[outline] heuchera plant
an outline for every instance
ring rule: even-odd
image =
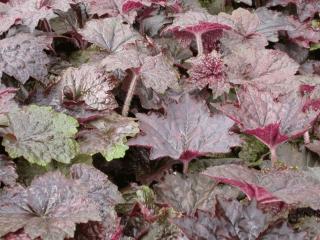
[[[95,0],[0,0],[0,238],[6,240],[151,240],[175,239],[184,240],[200,240],[320,239],[318,219],[320,207],[320,177],[318,165],[320,150],[319,115],[320,107],[320,2],[316,0]]]

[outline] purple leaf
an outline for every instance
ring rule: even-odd
[[[283,202],[287,204],[291,204],[306,207],[310,207],[316,210],[320,209],[318,198],[320,192],[319,181],[313,173],[306,171],[301,171],[288,169],[282,170],[273,170],[265,172],[246,168],[247,167],[232,164],[226,165],[211,167],[204,171],[202,174],[221,182],[237,187],[246,194],[249,199],[255,199],[259,202],[265,204],[270,203]]]
[[[57,86],[56,90],[58,95],[57,98],[62,100],[62,103],[68,104],[68,102],[75,103],[79,103],[84,102],[87,106],[87,108],[95,110],[112,110],[117,107],[117,103],[111,91],[117,85],[117,81],[112,75],[108,73],[104,70],[97,67],[93,65],[85,65],[85,64],[78,68],[73,68],[73,67],[66,69],[63,73],[60,81]]]
[[[203,39],[202,39],[205,34],[209,34],[211,39],[216,40],[221,34],[223,30],[231,29],[233,26],[233,21],[227,18],[220,16],[214,16],[204,12],[189,11],[184,13],[178,14],[174,20],[172,25],[167,28],[166,31],[174,33],[175,37],[180,38],[184,38],[189,40],[194,39],[196,40],[198,49],[198,53],[200,56],[203,52]]]
[[[94,201],[98,206],[99,213],[102,220],[100,223],[95,222],[91,222],[86,224],[81,224],[80,229],[81,234],[87,234],[91,232],[95,229],[101,229],[95,234],[102,235],[100,239],[112,239],[118,227],[118,218],[114,208],[116,204],[123,202],[123,198],[115,185],[110,181],[106,175],[93,167],[82,164],[76,164],[71,167],[70,173],[72,177],[75,181],[79,188],[85,188],[87,193],[88,198]]]
[[[158,93],[163,94],[167,88],[175,89],[179,89],[178,81],[179,77],[177,70],[173,66],[173,61],[161,53],[155,56],[149,56],[145,57],[144,62],[141,68],[141,72],[140,73],[142,81],[146,88],[151,88]]]
[[[287,18],[294,27],[294,30],[289,30],[288,32],[288,36],[291,40],[292,41],[305,48],[309,48],[312,43],[316,44],[320,42],[320,31],[312,27],[312,23],[311,21],[302,23],[295,19],[291,17]]]
[[[18,104],[14,101],[15,94],[16,96],[17,89],[13,88],[0,88],[0,125],[7,125],[7,119],[6,114],[17,109],[18,108]]]
[[[254,136],[269,147],[272,150],[282,143],[300,136],[311,127],[312,122],[317,118],[319,112],[313,111],[303,111],[305,100],[294,92],[279,98],[278,100],[274,100],[270,92],[263,92],[259,91],[254,88],[249,87],[238,92],[239,105],[227,104],[220,108],[225,114],[238,123],[243,132]]]
[[[260,21],[258,15],[242,8],[238,8],[232,12],[232,16],[223,12],[218,15],[227,18],[234,22],[234,28],[230,30],[224,32],[224,37],[220,40],[223,44],[230,48],[237,48],[237,44],[241,44],[249,46],[254,46],[258,48],[264,47],[269,44],[266,38],[263,34],[257,32],[260,25]]]
[[[254,201],[247,205],[241,204],[237,201],[229,201],[218,199],[214,212],[209,212],[198,210],[195,215],[189,215],[178,218],[175,218],[171,221],[178,226],[190,239],[200,240],[209,240],[232,239],[242,240],[249,239],[272,239],[271,236],[276,237],[280,236],[283,238],[273,238],[276,239],[288,239],[283,237],[290,235],[291,239],[295,239],[304,240],[306,235],[305,233],[296,233],[290,228],[286,224],[282,219],[277,223],[277,219],[273,219],[268,215],[262,212],[257,206],[256,202]],[[279,222],[281,226],[279,231]]]
[[[316,13],[320,12],[320,2],[317,0],[270,0],[267,6],[275,6],[277,5],[286,6],[290,3],[292,3],[296,5],[299,18],[301,21],[305,21],[306,19],[311,18],[312,19]]]
[[[119,13],[119,11],[117,3],[118,0],[89,0],[88,3],[88,13],[93,15],[96,14],[99,16],[107,15],[110,16],[114,17],[118,15]]]
[[[20,230],[14,233],[10,233],[4,236],[3,239],[6,240],[33,240],[25,233],[23,232],[25,231]],[[39,240],[39,238],[35,239],[38,240]]]
[[[167,175],[163,182],[155,185],[154,188],[157,198],[157,202],[160,202],[164,204],[168,204],[176,210],[184,213],[189,214],[194,213],[196,209],[200,209],[206,211],[213,211],[215,207],[216,203],[216,195],[222,196],[227,199],[236,199],[239,192],[234,188],[228,188],[228,186],[220,186],[214,181],[207,177],[196,174],[188,174],[188,176],[184,176],[177,173],[175,174]]]
[[[280,12],[269,10],[264,7],[256,9],[256,13],[260,19],[261,23],[257,31],[266,36],[269,41],[276,42],[278,41],[278,31],[282,30],[287,31],[289,38],[294,42],[305,48],[309,48],[311,43],[318,43],[320,40],[320,32],[312,27],[311,21],[303,22],[298,21],[295,17],[291,16],[286,16]]]
[[[95,44],[100,47],[107,50],[110,53],[120,49],[124,46],[129,43],[133,43],[140,38],[139,34],[133,30],[131,28],[129,24],[124,24],[121,17],[112,17],[108,18],[96,20],[94,19],[86,23],[85,27],[78,32],[83,36],[85,40]]]
[[[6,4],[0,3],[0,23],[5,22],[0,27],[0,34],[7,31],[12,25],[17,25],[19,24],[27,26],[32,33],[38,24],[39,20],[44,19],[48,20],[55,17],[54,11],[52,10],[57,9],[63,11],[67,11],[70,7],[71,0],[49,0],[45,1],[33,0],[9,0]]]
[[[18,187],[2,192],[0,204],[0,237],[10,232],[14,232],[21,228],[24,228],[24,232],[29,235],[32,239],[39,237],[45,240],[53,239],[62,240],[69,237],[73,237],[76,223],[84,223],[90,221],[100,221],[100,217],[95,204],[87,198],[85,191],[81,191],[75,182],[67,179],[58,172],[51,172],[32,181],[31,186],[25,189]]]
[[[22,33],[17,35],[0,40],[0,78],[3,72],[15,78],[23,84],[31,77],[41,81],[44,81],[47,74],[47,69],[46,65],[49,63],[49,59],[43,51],[45,49],[52,43],[48,38],[44,37],[36,37],[30,34]]]
[[[220,96],[224,93],[228,93],[231,85],[227,82],[224,63],[219,53],[212,51],[211,53],[192,58],[188,61],[193,65],[188,71],[189,77],[186,81],[201,89],[208,85],[211,90],[212,88],[214,97]]]
[[[259,7],[255,12],[255,14],[259,17],[260,23],[260,24],[257,31],[265,36],[268,40],[269,41],[274,42],[278,42],[279,40],[278,36],[278,32],[283,30],[288,31],[294,30],[295,26],[291,24],[288,18],[288,17],[280,13],[280,12],[269,10],[265,7]]]
[[[143,133],[136,138],[129,140],[129,145],[134,145],[150,147],[151,149],[150,159],[155,159],[166,156],[169,156],[174,159],[178,159],[184,163],[186,171],[188,162],[197,157],[202,155],[206,155],[212,153],[224,153],[229,152],[231,147],[237,146],[241,143],[240,138],[236,135],[229,133],[229,129],[233,126],[233,122],[221,114],[210,115],[208,108],[203,102],[197,101],[186,95],[177,103],[172,103],[167,106],[165,116],[160,116],[154,113],[149,115],[141,114],[136,114],[140,124],[140,128]]]
[[[260,90],[270,90],[276,98],[279,94],[284,94],[296,89],[296,86],[293,80],[293,75],[297,72],[299,65],[285,53],[279,50],[250,48],[246,47],[239,47],[224,58],[224,62],[227,66],[226,72],[228,78],[231,83],[238,84],[252,85]]]
[[[5,185],[10,186],[14,186],[18,177],[18,175],[16,172],[16,168],[14,163],[11,159],[4,155],[0,155],[0,183],[2,183]]]
[[[94,121],[89,122],[84,129],[80,130],[77,136],[77,140],[80,145],[80,152],[86,154],[93,155],[100,152],[106,159],[106,160],[110,161],[115,158],[124,157],[125,151],[129,148],[126,144],[126,137],[132,137],[136,135],[139,131],[138,125],[133,118],[123,117],[115,113],[110,113],[104,117]]]

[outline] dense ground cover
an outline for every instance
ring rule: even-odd
[[[285,240],[320,239],[320,131],[319,124],[320,102],[320,2],[316,0],[159,0],[0,0],[0,132],[1,136],[0,161],[0,237],[6,240],[27,240],[32,239],[55,240],[127,240],[131,239],[154,240],[159,239],[200,240],[259,239]]]

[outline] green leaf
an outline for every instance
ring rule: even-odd
[[[80,145],[80,151],[82,154],[93,155],[97,153],[101,153],[105,157],[107,161],[111,161],[111,160],[124,157],[126,150],[130,148],[126,145],[127,139],[125,138],[135,136],[139,131],[138,125],[133,118],[124,117],[115,113],[111,113],[111,114],[95,121],[91,121],[87,126],[88,127],[78,132],[77,139]]]
[[[22,109],[8,113],[9,125],[4,131],[4,136],[2,144],[12,158],[23,157],[31,163],[33,163],[44,166],[51,162],[53,159],[59,162],[66,163],[70,163],[71,159],[75,157],[79,148],[77,143],[74,139],[75,135],[77,132],[78,123],[76,119],[61,113],[56,112],[50,107],[40,107],[35,105],[31,105]]]

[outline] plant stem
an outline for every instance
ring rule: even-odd
[[[309,144],[310,142],[310,135],[308,131],[306,132],[305,132],[303,136],[304,140],[305,145],[306,144]]]
[[[276,148],[270,148],[271,158],[271,166],[274,167],[275,167],[275,165],[277,161],[277,159]]]
[[[132,99],[134,94],[138,79],[139,79],[139,75],[133,72],[133,76],[131,80],[131,81],[126,97],[124,105],[122,111],[122,116],[127,116],[128,114]]]
[[[196,41],[198,53],[198,56],[202,55],[204,51],[203,46],[201,35],[202,34],[196,34]]]
[[[183,164],[183,174],[187,174],[188,170],[189,161],[184,161]]]

